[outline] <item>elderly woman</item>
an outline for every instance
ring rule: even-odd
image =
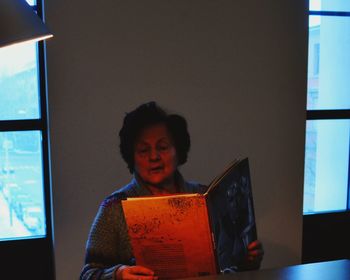
[[[187,128],[186,120],[178,115],[169,115],[154,102],[150,102],[140,106],[125,116],[123,126],[119,132],[120,140],[120,151],[123,158],[126,162],[129,170],[133,175],[131,182],[127,185],[119,189],[106,198],[101,204],[96,217],[91,228],[86,248],[85,264],[80,276],[80,280],[115,279],[157,279],[157,275],[147,267],[136,266],[127,232],[127,228],[120,201],[122,198],[153,195],[180,193],[203,193],[206,187],[197,183],[186,182],[178,170],[178,167],[186,162],[190,146],[190,138]],[[259,268],[263,253],[260,241],[254,241],[248,246],[248,250],[243,262],[237,265],[242,269],[254,269]]]

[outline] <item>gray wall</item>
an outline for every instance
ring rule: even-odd
[[[130,175],[118,152],[118,133],[124,113],[146,101],[155,100],[171,111],[182,114],[187,118],[192,138],[192,147],[188,161],[181,169],[186,178],[208,183],[234,157],[249,156],[250,162],[259,239],[263,242],[266,253],[262,266],[266,268],[299,263],[301,257],[302,202],[306,86],[307,21],[304,0],[234,1],[187,0],[183,1],[125,1],[107,0],[101,1],[46,1],[46,22],[56,36],[47,42],[48,81],[52,161],[55,247],[57,280],[76,279],[82,267],[86,237],[101,200],[117,188],[128,182]]]

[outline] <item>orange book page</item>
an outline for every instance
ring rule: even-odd
[[[192,194],[190,195],[180,195],[145,198],[139,198],[123,200],[122,204],[128,227],[129,235],[137,265],[141,265],[154,270],[157,276],[163,279],[192,277],[205,275],[216,274],[216,263],[205,197],[198,194]]]

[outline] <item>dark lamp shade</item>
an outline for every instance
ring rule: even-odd
[[[53,36],[33,9],[25,0],[0,0],[0,48],[23,42],[32,41],[37,41],[41,40],[46,39]]]

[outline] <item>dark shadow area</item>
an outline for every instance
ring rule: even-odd
[[[349,240],[350,232],[350,212],[340,212],[336,213],[317,214],[309,215],[304,215],[303,220],[303,229],[302,252],[302,263],[306,263],[331,260],[346,259],[350,259],[350,238]]]

